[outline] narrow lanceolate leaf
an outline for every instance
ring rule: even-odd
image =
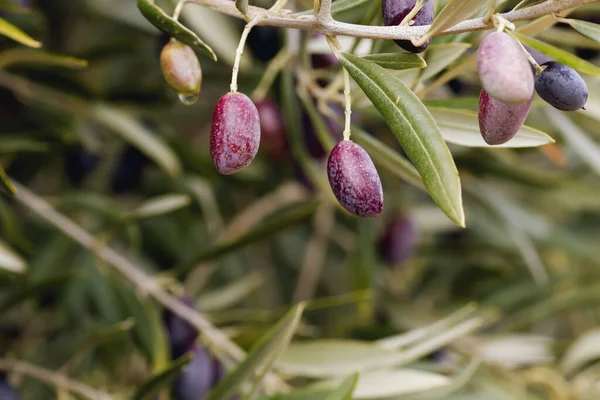
[[[562,133],[564,139],[570,146],[588,166],[598,174],[600,174],[600,146],[586,135],[577,125],[561,112],[548,108],[547,113],[551,123]]]
[[[399,52],[395,53],[387,53],[373,54],[365,56],[363,58],[379,65],[384,68],[395,70],[402,70],[416,68],[425,68],[428,64],[418,54],[403,52]]]
[[[560,63],[571,67],[581,73],[597,77],[600,77],[600,68],[591,63],[579,58],[573,54],[546,43],[521,34],[514,31],[508,31],[512,36],[523,44],[531,47]]]
[[[9,38],[26,46],[36,48],[40,48],[42,45],[42,43],[32,38],[27,34],[15,26],[4,19],[0,17],[0,34]]]
[[[518,148],[536,147],[546,145],[555,141],[545,133],[536,129],[523,125],[514,138],[504,144],[491,146],[484,141],[480,133],[477,113],[466,110],[458,110],[442,108],[429,108],[439,127],[443,136],[446,141],[455,144],[468,147],[495,147]]]
[[[472,46],[467,43],[445,43],[443,44],[434,44],[429,46],[426,53],[427,68],[422,73],[421,80],[425,81],[433,77],[456,61],[459,58]]]
[[[213,50],[192,31],[165,13],[160,7],[156,6],[154,0],[138,0],[137,5],[140,11],[148,21],[160,30],[181,42],[212,58],[214,62],[217,61],[217,57]]]
[[[188,354],[175,361],[161,372],[152,376],[138,388],[132,397],[132,400],[151,400],[155,398],[160,390],[169,386],[174,379],[179,376],[184,368],[191,360],[191,355]]]
[[[91,107],[89,111],[89,115],[92,120],[110,130],[122,136],[128,142],[152,159],[167,173],[172,176],[178,176],[181,172],[181,166],[179,161],[173,152],[163,141],[159,139],[151,132],[142,125],[139,121],[120,109],[108,105],[98,104]]]
[[[235,0],[235,4],[237,9],[246,17],[246,20],[248,20],[247,14],[248,10],[248,0]]]
[[[431,37],[459,23],[488,6],[492,0],[451,0],[441,11],[434,21],[426,35],[426,37]]]
[[[24,64],[34,66],[55,66],[76,69],[87,68],[88,62],[84,60],[66,56],[43,52],[43,51],[20,48],[15,48],[13,49],[5,50],[0,55],[0,68],[4,68],[8,66],[17,64],[22,65]]]
[[[587,332],[580,337],[569,347],[561,361],[561,368],[564,374],[571,375],[590,363],[600,358],[600,329],[596,328]]]
[[[190,196],[181,194],[169,194],[161,196],[149,200],[143,203],[132,212],[132,216],[139,218],[146,218],[169,213],[184,207],[190,204],[191,200]]]
[[[359,374],[356,373],[343,380],[339,386],[332,392],[326,397],[326,400],[352,400],[352,395],[356,387],[359,378]]]
[[[13,251],[10,247],[0,240],[0,269],[1,269],[16,273],[24,273],[26,269],[26,264],[22,257]]]
[[[561,22],[567,23],[580,33],[595,41],[600,42],[600,25],[590,22],[572,19],[561,19]]]
[[[287,347],[294,334],[300,321],[301,316],[305,306],[304,303],[300,303],[291,310],[255,344],[243,362],[234,370],[223,379],[203,400],[226,400],[238,392],[242,384],[252,379],[255,381],[249,382],[254,388],[278,359]]]
[[[427,189],[433,199],[448,216],[453,221],[459,225],[464,227],[464,215],[460,181],[454,161],[435,121],[427,109],[413,92],[408,88],[396,77],[381,67],[369,61],[348,53],[342,53],[340,60],[343,65],[385,119],[391,130],[420,174]]]
[[[523,0],[515,6],[513,10],[517,10],[533,6],[539,4],[549,0]]]

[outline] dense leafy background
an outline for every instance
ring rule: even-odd
[[[269,93],[283,107],[291,151],[277,161],[263,152],[247,170],[226,178],[215,174],[208,152],[211,113],[218,98],[229,89],[230,68],[243,23],[191,5],[183,21],[215,50],[219,63],[200,55],[205,77],[199,102],[187,108],[163,81],[157,57],[165,38],[142,17],[133,0],[41,0],[17,10],[2,2],[2,16],[43,44],[42,50],[29,49],[3,36],[0,41],[0,161],[9,176],[39,194],[103,242],[127,254],[173,293],[191,296],[197,308],[246,350],[301,298],[308,301],[293,343],[274,367],[296,387],[309,391],[278,399],[346,399],[356,381],[353,371],[362,370],[353,396],[360,398],[409,398],[416,393],[427,399],[598,399],[600,268],[600,208],[599,81],[589,76],[597,73],[599,43],[578,33],[598,31],[576,22],[557,25],[552,16],[519,25],[523,33],[565,50],[560,61],[582,68],[591,93],[586,111],[563,114],[536,100],[527,124],[553,136],[558,143],[534,148],[484,148],[474,116],[479,88],[472,55],[481,36],[475,33],[436,38],[424,57],[429,67],[392,72],[425,100],[451,150],[460,173],[467,229],[457,228],[433,202],[384,121],[357,86],[353,86],[356,126],[353,139],[362,144],[378,166],[385,188],[385,213],[376,220],[358,220],[339,210],[325,180],[323,163],[311,157],[301,143],[310,120],[301,110],[313,104],[287,67]],[[120,399],[151,392],[169,380],[150,380],[153,375],[178,371],[182,361],[169,371],[160,307],[59,231],[4,194],[0,199],[0,357],[18,359],[60,372]],[[273,31],[256,29],[244,58],[239,90],[250,94],[265,70],[265,62],[285,40],[284,32],[275,31],[275,43],[266,40]],[[399,237],[403,243],[415,242],[414,254],[395,266],[387,265],[378,245],[389,221],[400,214],[415,224]],[[290,336],[288,323],[297,319],[295,311],[255,347],[253,362],[271,362]],[[379,23],[377,3],[340,1],[336,17],[345,21]],[[57,398],[57,388],[18,373],[8,376],[26,400]],[[540,146],[550,140],[532,128],[512,144]],[[591,4],[572,13],[568,18],[592,21],[600,17],[600,7]],[[398,52],[393,42],[377,41],[377,52]],[[227,379],[238,384],[247,376],[241,368]],[[404,57],[380,60],[397,65],[408,62]],[[41,51],[74,58],[41,57]],[[304,61],[293,65],[309,73]],[[170,12],[173,4],[156,2]]]

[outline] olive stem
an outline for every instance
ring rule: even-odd
[[[351,97],[350,80],[348,71],[343,67],[344,88],[345,108],[345,125],[343,133],[343,140],[350,140],[351,132]],[[341,47],[339,41],[335,37],[331,37],[327,36],[327,41],[335,56],[339,59],[340,57],[340,49]]]
[[[189,0],[179,0],[174,11],[173,15],[173,19],[177,22],[182,11],[185,4],[189,2]]]
[[[513,39],[517,42],[524,53],[529,62],[531,63],[534,68],[536,72],[536,76],[543,72],[544,71],[546,67],[544,66],[540,66],[531,54],[530,54],[519,40],[513,36]],[[511,34],[511,30],[507,33]]]
[[[230,88],[231,93],[236,93],[238,88],[237,81],[239,70],[240,61],[243,54],[244,49],[247,38],[252,28],[257,24],[261,17],[259,16],[254,18],[248,23],[246,25],[242,33],[239,44],[236,50],[236,55],[232,71],[232,77],[231,81]]]
[[[410,26],[413,19],[418,13],[424,5],[427,0],[418,0],[414,7],[413,8],[405,17],[398,26],[404,26],[408,25]]]
[[[288,9],[284,9],[279,12],[268,11],[261,7],[249,6],[247,15],[251,18],[258,16],[264,17],[259,25],[263,25],[319,32],[327,36],[335,36],[340,35],[376,39],[410,40],[422,38],[430,28],[430,25],[418,26],[376,26],[344,23],[332,19],[328,22],[319,21],[315,15],[299,15]],[[600,0],[555,0],[544,2],[533,6],[500,14],[510,22],[527,20],[551,14],[587,4],[596,3]],[[493,25],[483,17],[463,21],[448,29],[433,35],[438,36],[467,32],[494,29]],[[241,19],[245,19],[231,0],[188,0],[188,1]]]

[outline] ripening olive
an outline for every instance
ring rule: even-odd
[[[532,104],[533,96],[526,102],[522,104],[505,104],[492,97],[483,89],[480,94],[479,107],[479,123],[480,131],[485,142],[491,145],[497,145],[505,143],[514,137],[521,127],[527,117]]]
[[[400,24],[408,14],[412,11],[416,4],[416,0],[382,0],[382,11],[383,21],[385,26],[396,26]],[[432,1],[427,0],[421,9],[415,16],[410,24],[412,26],[417,26],[430,25],[433,21],[434,17]],[[417,47],[409,40],[395,40],[396,44],[407,51],[415,53],[421,53],[426,49],[431,41],[431,39],[424,44]]]
[[[566,66],[554,61],[550,61],[543,64],[546,68],[542,73],[535,77],[535,89],[539,96],[545,101],[557,109],[565,111],[575,111],[584,108],[588,98],[588,89],[584,80],[573,68]]]
[[[202,79],[202,72],[198,58],[192,48],[178,41],[172,39],[162,50],[160,57],[161,68],[165,79],[170,86],[178,93],[184,95],[192,95],[198,93],[200,90]]]

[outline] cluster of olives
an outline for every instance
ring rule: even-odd
[[[566,111],[574,111],[584,108],[589,93],[585,82],[579,74],[571,68],[556,62],[543,60],[541,67],[543,71],[536,75],[536,71],[530,65],[522,46],[506,32],[493,32],[482,41],[477,53],[477,67],[483,88],[480,95],[479,110],[479,122],[481,134],[486,142],[491,145],[503,144],[514,137],[527,117],[530,110],[535,90],[542,99],[555,108]]]
[[[264,99],[254,103],[247,95],[232,90],[219,98],[213,113],[210,140],[210,153],[216,170],[223,175],[229,175],[237,172],[248,166],[256,156],[261,142],[261,132],[265,137],[262,141],[270,155],[281,156],[285,149],[285,142],[282,138],[283,124],[280,111],[272,101]],[[342,206],[352,214],[363,217],[375,217],[381,213],[383,206],[383,192],[378,174],[369,155],[358,145],[348,140],[343,140],[337,144],[330,154],[327,166],[330,185],[336,197]],[[200,65],[193,49],[172,39],[163,49],[161,55],[161,65],[164,77],[171,87],[181,95],[196,95],[200,89],[201,79]]]
[[[197,342],[198,331],[187,322],[168,310],[163,313],[163,322],[167,335],[171,350],[171,355],[172,359],[176,359],[186,354],[191,354],[191,361],[186,366],[178,377],[174,380],[172,392],[176,399],[181,400],[195,400],[203,397],[225,376],[225,370],[223,366],[216,358],[212,356],[208,349]],[[190,299],[186,298],[181,298],[182,304],[193,307]]]

